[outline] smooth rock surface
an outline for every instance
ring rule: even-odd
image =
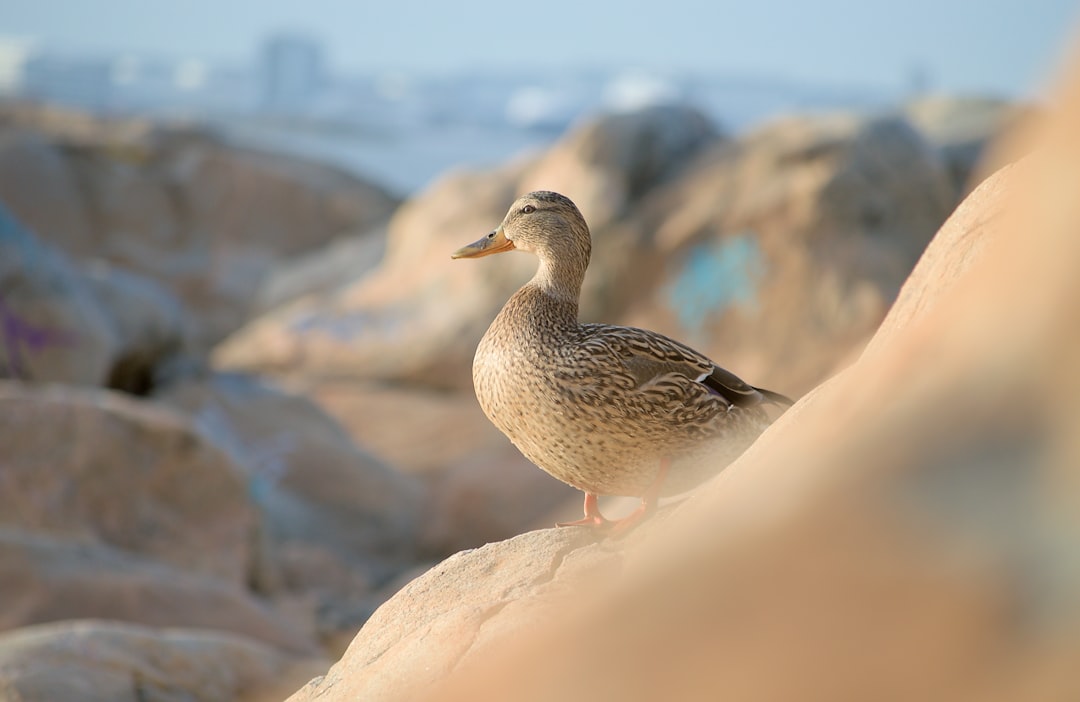
[[[24,529],[1,527],[0,532],[0,601],[5,602],[0,615],[0,631],[66,619],[104,619],[155,626],[194,627],[243,635],[281,650],[312,655],[316,648],[313,632],[305,629],[304,622],[292,621],[252,594],[242,585],[136,556],[80,536],[55,537]]]
[[[531,531],[506,541],[455,554],[408,584],[370,618],[337,665],[289,698],[293,701],[322,698],[379,700],[414,699],[419,692],[447,677],[462,661],[479,652],[492,641],[488,628],[495,627],[503,635],[502,624],[512,616],[515,627],[526,628],[539,622],[521,616],[524,610],[522,603],[553,602],[558,588],[572,586],[573,578],[559,573],[569,553],[585,548],[600,561],[604,558],[600,547],[589,545],[595,537],[582,529]],[[542,617],[539,606],[533,612]]]
[[[279,699],[317,664],[314,659],[291,658],[268,646],[237,636],[183,629],[159,629],[92,620],[43,625],[0,634],[0,697],[7,702],[175,702],[182,699],[193,702],[271,702]]]
[[[87,539],[196,573],[208,574],[234,584],[246,583],[254,567],[252,540],[259,522],[248,501],[245,482],[225,453],[200,437],[182,415],[106,391],[81,390],[59,386],[37,387],[0,381],[0,525],[34,531],[43,535]]]

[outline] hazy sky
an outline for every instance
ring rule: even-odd
[[[588,65],[643,70],[691,69],[708,73],[768,76],[844,86],[895,87],[904,85],[915,70],[924,71],[934,89],[1022,94],[1035,90],[1057,64],[1080,16],[1077,0],[913,0],[744,0],[737,2],[710,0],[627,0],[617,3],[591,3],[586,0],[548,0],[541,2],[478,0],[307,0],[292,2],[281,0],[0,0],[0,35],[35,38],[45,46],[82,51],[120,51],[238,63],[252,59],[263,36],[282,29],[298,29],[324,40],[331,64],[340,69],[395,69],[438,71],[482,66],[500,68]]]

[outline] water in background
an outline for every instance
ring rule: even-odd
[[[724,131],[737,132],[786,112],[882,107],[897,99],[884,91],[823,89],[772,81],[679,78],[661,79],[637,75],[583,74],[562,79],[511,80],[496,75],[427,79],[417,91],[389,98],[373,90],[346,112],[333,114],[299,113],[290,117],[245,114],[218,116],[209,120],[216,130],[233,143],[306,157],[371,178],[404,197],[424,187],[440,174],[455,168],[485,167],[502,163],[515,156],[547,147],[575,122],[601,112],[628,111],[658,104],[682,103],[701,109]]]
[[[250,65],[222,67],[193,61],[172,62],[136,56],[77,56],[45,50],[10,54],[0,93],[108,114],[139,115],[206,124],[232,142],[312,158],[376,180],[401,195],[413,193],[450,168],[488,166],[551,143],[575,121],[601,111],[629,111],[650,105],[679,103],[695,106],[711,117],[722,130],[735,133],[778,113],[797,111],[877,107],[896,101],[919,86],[871,89],[804,85],[778,79],[615,70],[576,69],[502,72],[495,68],[441,75],[413,75],[397,72],[340,75],[329,70],[321,43],[308,37],[285,34],[268,38]]]

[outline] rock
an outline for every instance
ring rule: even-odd
[[[734,141],[720,140],[690,114],[663,109],[584,124],[536,161],[509,165],[501,173],[453,175],[401,208],[392,222],[387,257],[376,272],[337,294],[299,302],[257,320],[223,344],[214,355],[223,366],[292,376],[382,379],[429,387],[469,390],[469,367],[476,342],[507,297],[535,270],[531,257],[508,256],[485,262],[447,262],[446,253],[493,227],[517,191],[538,187],[560,189],[575,198],[593,229],[594,254],[583,292],[582,318],[650,327],[697,346],[743,376],[765,378],[790,393],[811,387],[868,338],[883,316],[907,273],[956,199],[941,157],[906,121],[894,116],[827,115],[782,119]]]
[[[261,515],[265,554],[258,580],[260,589],[277,601],[293,603],[301,617],[310,617],[321,640],[333,640],[353,634],[381,601],[372,600],[379,587],[424,556],[426,549],[420,538],[424,527],[428,496],[421,481],[397,471],[357,446],[333,419],[303,396],[289,394],[260,379],[234,374],[212,374],[191,377],[162,389],[157,399],[191,414],[202,435],[221,447],[246,473],[250,495]]]
[[[577,503],[581,493],[554,479],[528,462],[484,416],[472,394],[438,393],[416,389],[330,382],[313,385],[309,390],[314,401],[339,420],[358,444],[367,447],[402,471],[420,477],[427,484],[430,497],[419,541],[424,552],[441,557],[459,550],[503,539],[551,522],[548,516],[553,508],[569,500]],[[417,441],[416,428],[423,427],[424,441]]]
[[[19,219],[35,231],[50,233],[61,250],[72,251],[78,242],[90,240],[90,212],[76,174],[69,167],[62,153],[48,137],[36,130],[24,127],[13,126],[0,130],[0,200]]]
[[[395,380],[440,389],[460,389],[470,385],[468,369],[477,341],[503,303],[535,271],[535,260],[525,256],[503,257],[494,265],[449,261],[449,253],[496,227],[520,190],[537,187],[565,190],[593,220],[597,255],[591,280],[587,281],[583,308],[588,316],[617,312],[623,301],[609,283],[641,255],[618,222],[628,215],[634,199],[672,178],[703,144],[717,137],[699,113],[687,109],[655,108],[640,113],[609,116],[584,123],[565,137],[543,158],[509,164],[489,173],[452,173],[401,207],[391,220],[386,257],[376,271],[336,294],[300,301],[257,319],[222,344],[215,352],[215,362],[224,367],[317,379],[323,377]]]
[[[819,381],[875,329],[923,249],[952,206],[954,194],[939,157],[906,122],[895,118],[840,114],[779,119],[733,142],[717,145],[674,182],[653,194],[643,203],[636,223],[650,234],[653,265],[632,275],[649,294],[643,295],[626,316],[630,324],[654,329],[690,344],[741,375],[793,395]]]
[[[236,374],[207,374],[164,388],[155,398],[190,414],[201,433],[223,449],[245,472],[250,496],[261,511],[266,532],[274,542],[305,541],[330,549],[351,564],[376,568],[373,578],[386,577],[384,564],[410,563],[415,557],[414,546],[425,495],[418,481],[396,471],[356,446],[345,431],[307,398],[285,392],[258,378]]]
[[[370,383],[350,383],[327,381],[309,385],[306,389],[313,402],[337,420],[357,444],[366,447],[402,472],[421,477],[429,477],[442,471],[447,465],[465,460],[477,454],[512,445],[484,416],[473,394],[437,392],[421,389]],[[416,427],[423,427],[424,441],[417,441]],[[402,422],[400,417],[410,417],[410,422]],[[430,446],[438,446],[438,451],[432,451]]]
[[[432,505],[421,540],[427,553],[439,556],[512,536],[530,529],[550,526],[560,520],[550,517],[555,512],[561,513],[563,522],[578,518],[581,509],[582,493],[556,480],[529,462],[515,448],[507,447],[500,450],[477,452],[466,459],[448,464],[444,469],[431,477]]]
[[[245,584],[253,568],[252,538],[258,523],[247,498],[244,481],[224,453],[204,439],[177,413],[105,391],[80,390],[58,386],[40,388],[0,382],[0,446],[5,447],[0,462],[0,526],[14,527],[60,538],[83,538],[197,573],[208,574],[233,584]]]
[[[149,395],[166,369],[187,352],[195,353],[194,324],[177,299],[169,292],[149,279],[98,261],[85,267],[84,273],[92,294],[109,317],[118,348],[112,361],[106,384],[109,388],[140,396]]]
[[[674,176],[680,168],[718,138],[715,128],[704,115],[693,109],[674,106],[654,106],[632,112],[611,114],[585,121],[559,141],[532,167],[525,173],[514,197],[533,190],[555,190],[569,194],[588,219],[592,228],[599,231],[629,211],[637,200],[653,188]]]
[[[91,385],[100,385],[106,382],[119,346],[108,315],[81,274],[61,253],[39,241],[0,205],[0,377]]]
[[[1080,544],[1079,442],[1074,428],[1080,420],[1080,297],[1077,172],[1080,161],[1080,74],[1076,70],[1061,103],[1067,108],[1044,128],[1035,156],[992,177],[960,207],[921,260],[875,339],[855,364],[802,399],[725,472],[630,534],[624,542],[588,543],[578,530],[545,530],[453,557],[400,592],[375,614],[337,664],[289,700],[399,699],[429,693],[425,699],[462,700],[507,693],[524,700],[667,699],[875,699],[884,694],[901,699],[1069,699],[1080,695],[1074,664],[1080,654],[1080,579],[1073,564]]]
[[[314,660],[287,656],[265,645],[239,636],[185,629],[160,629],[98,621],[81,621],[37,626],[0,634],[0,685],[4,699],[21,702],[51,702],[59,699],[83,702],[172,702],[176,700],[260,702],[279,700],[317,665]]]
[[[566,529],[531,532],[472,551],[456,554],[406,585],[371,617],[337,665],[289,698],[290,702],[320,698],[379,700],[415,699],[419,692],[445,678],[478,645],[488,644],[487,629],[508,607],[520,614],[519,604],[526,599],[551,597],[551,583],[570,551],[587,546],[592,537],[583,529]],[[515,622],[527,627],[527,619]]]
[[[165,370],[196,350],[192,321],[173,294],[140,275],[97,261],[78,268],[61,252],[42,242],[0,208],[0,376],[32,381],[108,387],[137,395],[147,395]]]
[[[243,322],[266,275],[281,262],[316,249],[347,232],[366,232],[386,220],[398,202],[388,193],[334,169],[283,156],[275,156],[225,145],[203,133],[175,128],[121,129],[106,120],[90,121],[70,115],[43,115],[16,108],[0,129],[0,200],[34,231],[79,262],[100,258],[159,282],[180,299],[200,324],[193,330],[200,349],[205,349]]]
[[[0,614],[0,631],[56,620],[98,618],[156,626],[196,627],[241,634],[283,650],[310,655],[317,649],[309,622],[294,622],[244,588],[244,583],[235,583],[135,556],[78,535],[55,537],[27,530],[2,527],[0,531],[0,600],[6,603]]]
[[[512,198],[514,177],[505,172],[497,174],[459,173],[443,177],[424,194],[404,204],[391,219],[386,257],[376,271],[334,294],[295,301],[254,320],[224,342],[213,353],[214,364],[222,368],[310,378],[406,378],[444,387],[462,387],[461,367],[474,350],[475,323],[462,315],[470,306],[493,307],[480,288],[511,288],[515,273],[527,279],[529,263],[523,256],[487,273],[481,284],[471,283],[460,267],[450,267],[449,254],[461,236],[478,238],[497,224]],[[454,300],[452,311],[447,309],[446,300]]]
[[[989,97],[971,97],[939,95],[917,99],[903,106],[902,113],[942,155],[954,185],[958,192],[966,194],[979,182],[971,182],[987,145],[1013,128],[1030,112],[1030,108],[1004,99]]]
[[[282,262],[264,279],[257,296],[257,312],[262,313],[299,298],[309,295],[330,294],[354,282],[376,267],[385,253],[386,231],[384,227],[375,231],[341,237],[320,248],[291,260]]]

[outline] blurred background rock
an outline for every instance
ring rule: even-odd
[[[536,265],[526,255],[452,264],[449,252],[495,227],[516,195],[537,188],[560,190],[576,200],[593,229],[594,253],[582,300],[583,318],[649,327],[685,340],[742,376],[798,397],[851,365],[876,335],[919,258],[957,204],[989,173],[1025,151],[987,157],[987,146],[1045,112],[1044,87],[1076,10],[1064,2],[1034,14],[1017,3],[976,18],[948,2],[870,20],[860,5],[839,3],[797,23],[799,8],[736,9],[703,18],[674,7],[650,22],[586,8],[556,34],[566,42],[600,31],[611,43],[602,54],[571,47],[557,57],[534,34],[558,22],[559,2],[538,14],[468,5],[452,18],[401,16],[327,1],[302,9],[231,3],[152,11],[125,0],[111,0],[92,12],[71,2],[3,11],[0,63],[0,597],[0,687],[20,699],[281,699],[339,657],[377,607],[437,560],[577,514],[578,494],[528,464],[482,415],[471,392],[471,353],[492,317]],[[360,641],[377,648],[426,605],[414,592],[398,601]],[[551,566],[509,546],[479,572]],[[565,535],[529,546],[562,559],[581,545]],[[436,612],[465,596],[423,590]],[[913,315],[930,293],[891,312]],[[506,592],[529,593],[511,578],[497,579]],[[477,581],[457,573],[464,593]]]

